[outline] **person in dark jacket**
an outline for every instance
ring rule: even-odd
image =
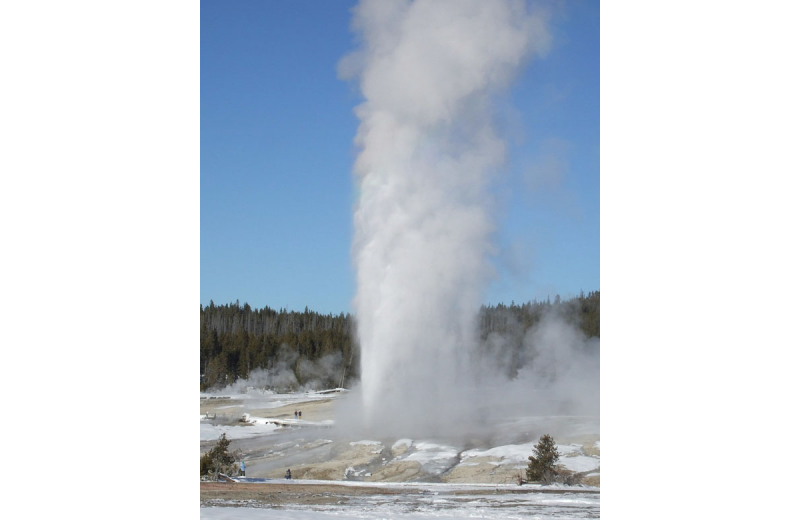
[[[285,474],[285,479],[290,479],[292,478],[291,471],[292,470],[288,469],[287,470]]]

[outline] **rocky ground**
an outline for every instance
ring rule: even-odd
[[[201,428],[206,428],[207,438],[215,438],[217,432],[225,431],[232,440],[231,446],[247,464],[247,477],[282,479],[287,468],[291,468],[294,479],[309,480],[376,482],[417,482],[463,484],[513,484],[523,477],[527,454],[532,453],[533,441],[539,437],[535,428],[521,419],[504,434],[492,439],[470,439],[452,443],[445,441],[431,442],[391,439],[370,441],[348,438],[324,423],[333,419],[336,398],[298,401],[276,407],[263,406],[240,399],[201,399],[201,415],[215,418],[201,421]],[[581,418],[557,417],[548,419],[547,432],[560,432],[554,435],[556,442],[564,447],[562,470],[582,476],[582,484],[599,487],[599,436],[595,427]],[[292,493],[299,493],[295,488],[284,489],[271,485],[268,490],[257,484],[236,484],[202,483],[201,497],[211,501],[221,493],[229,497],[241,493],[271,493],[270,501],[285,500]],[[251,416],[285,421],[284,425],[262,435],[245,436],[242,432],[256,431],[257,426],[250,426],[238,421],[245,409]],[[324,495],[333,491],[311,488],[301,490],[302,500],[324,501],[333,499]],[[356,491],[335,489],[342,496],[369,492],[361,488]],[[208,451],[214,444],[214,440],[201,441],[200,452]],[[303,421],[295,421],[294,412],[297,408],[303,411]]]

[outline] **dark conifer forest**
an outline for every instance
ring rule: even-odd
[[[255,309],[246,303],[242,306],[238,301],[231,304],[215,305],[213,301],[200,309],[200,389],[205,390],[222,387],[237,380],[247,379],[256,371],[273,375],[290,372],[292,377],[285,384],[286,390],[296,390],[313,380],[319,389],[350,385],[359,378],[359,350],[356,341],[354,318],[349,314],[325,315],[306,309],[300,312],[269,308]],[[482,306],[479,317],[481,348],[487,349],[491,336],[504,338],[501,348],[510,350],[504,354],[511,359],[522,349],[524,335],[547,315],[555,315],[582,331],[587,338],[600,337],[600,292],[596,291],[562,300],[557,294],[553,300],[533,301],[521,304]],[[513,377],[517,367],[511,365],[508,377]]]

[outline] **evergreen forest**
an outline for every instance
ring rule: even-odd
[[[220,388],[237,381],[261,375],[270,386],[280,390],[295,391],[312,383],[318,389],[348,386],[358,379],[360,362],[355,332],[355,319],[349,314],[325,315],[306,309],[302,312],[265,308],[257,309],[238,301],[230,304],[200,306],[200,391]],[[532,301],[522,304],[482,306],[479,316],[480,349],[499,348],[492,338],[503,337],[500,348],[507,351],[502,354],[513,361],[507,375],[513,378],[520,362],[514,362],[523,348],[523,337],[547,315],[554,314],[581,331],[587,338],[600,337],[600,292],[594,291],[567,299],[556,295],[554,300]]]

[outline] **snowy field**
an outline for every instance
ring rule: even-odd
[[[319,504],[285,502],[277,504],[264,500],[201,500],[201,519],[246,519],[264,516],[268,507],[270,518],[320,519],[433,517],[440,518],[599,518],[600,443],[598,418],[576,417],[516,417],[499,426],[497,435],[484,439],[374,439],[355,437],[336,425],[335,407],[347,399],[347,392],[318,392],[279,394],[252,390],[243,394],[201,394],[200,452],[208,451],[222,432],[233,441],[230,448],[237,451],[247,466],[247,478],[236,478],[239,482],[264,483],[266,494],[270,483],[291,484],[301,491],[303,484],[330,485],[334,497],[341,486],[369,486],[369,493],[342,496],[342,500]],[[540,432],[555,432],[562,470],[580,473],[585,477],[583,486],[517,486],[516,481],[524,472],[534,443]],[[295,479],[287,482],[281,478],[287,468],[291,468]],[[303,418],[295,417],[294,410],[304,410]]]
[[[600,518],[600,496],[598,492],[559,492],[562,488],[552,485],[552,492],[544,491],[520,493],[518,486],[508,489],[501,487],[488,495],[485,490],[471,486],[461,486],[445,484],[437,484],[411,488],[407,494],[382,495],[378,494],[351,499],[344,505],[312,506],[295,506],[283,508],[275,508],[246,503],[229,503],[224,506],[201,507],[200,517],[206,519],[237,519],[246,520],[259,518],[320,520],[331,519],[375,519],[438,518],[461,519],[489,518],[497,519],[538,518],[557,519]],[[382,484],[389,489],[392,484]]]

